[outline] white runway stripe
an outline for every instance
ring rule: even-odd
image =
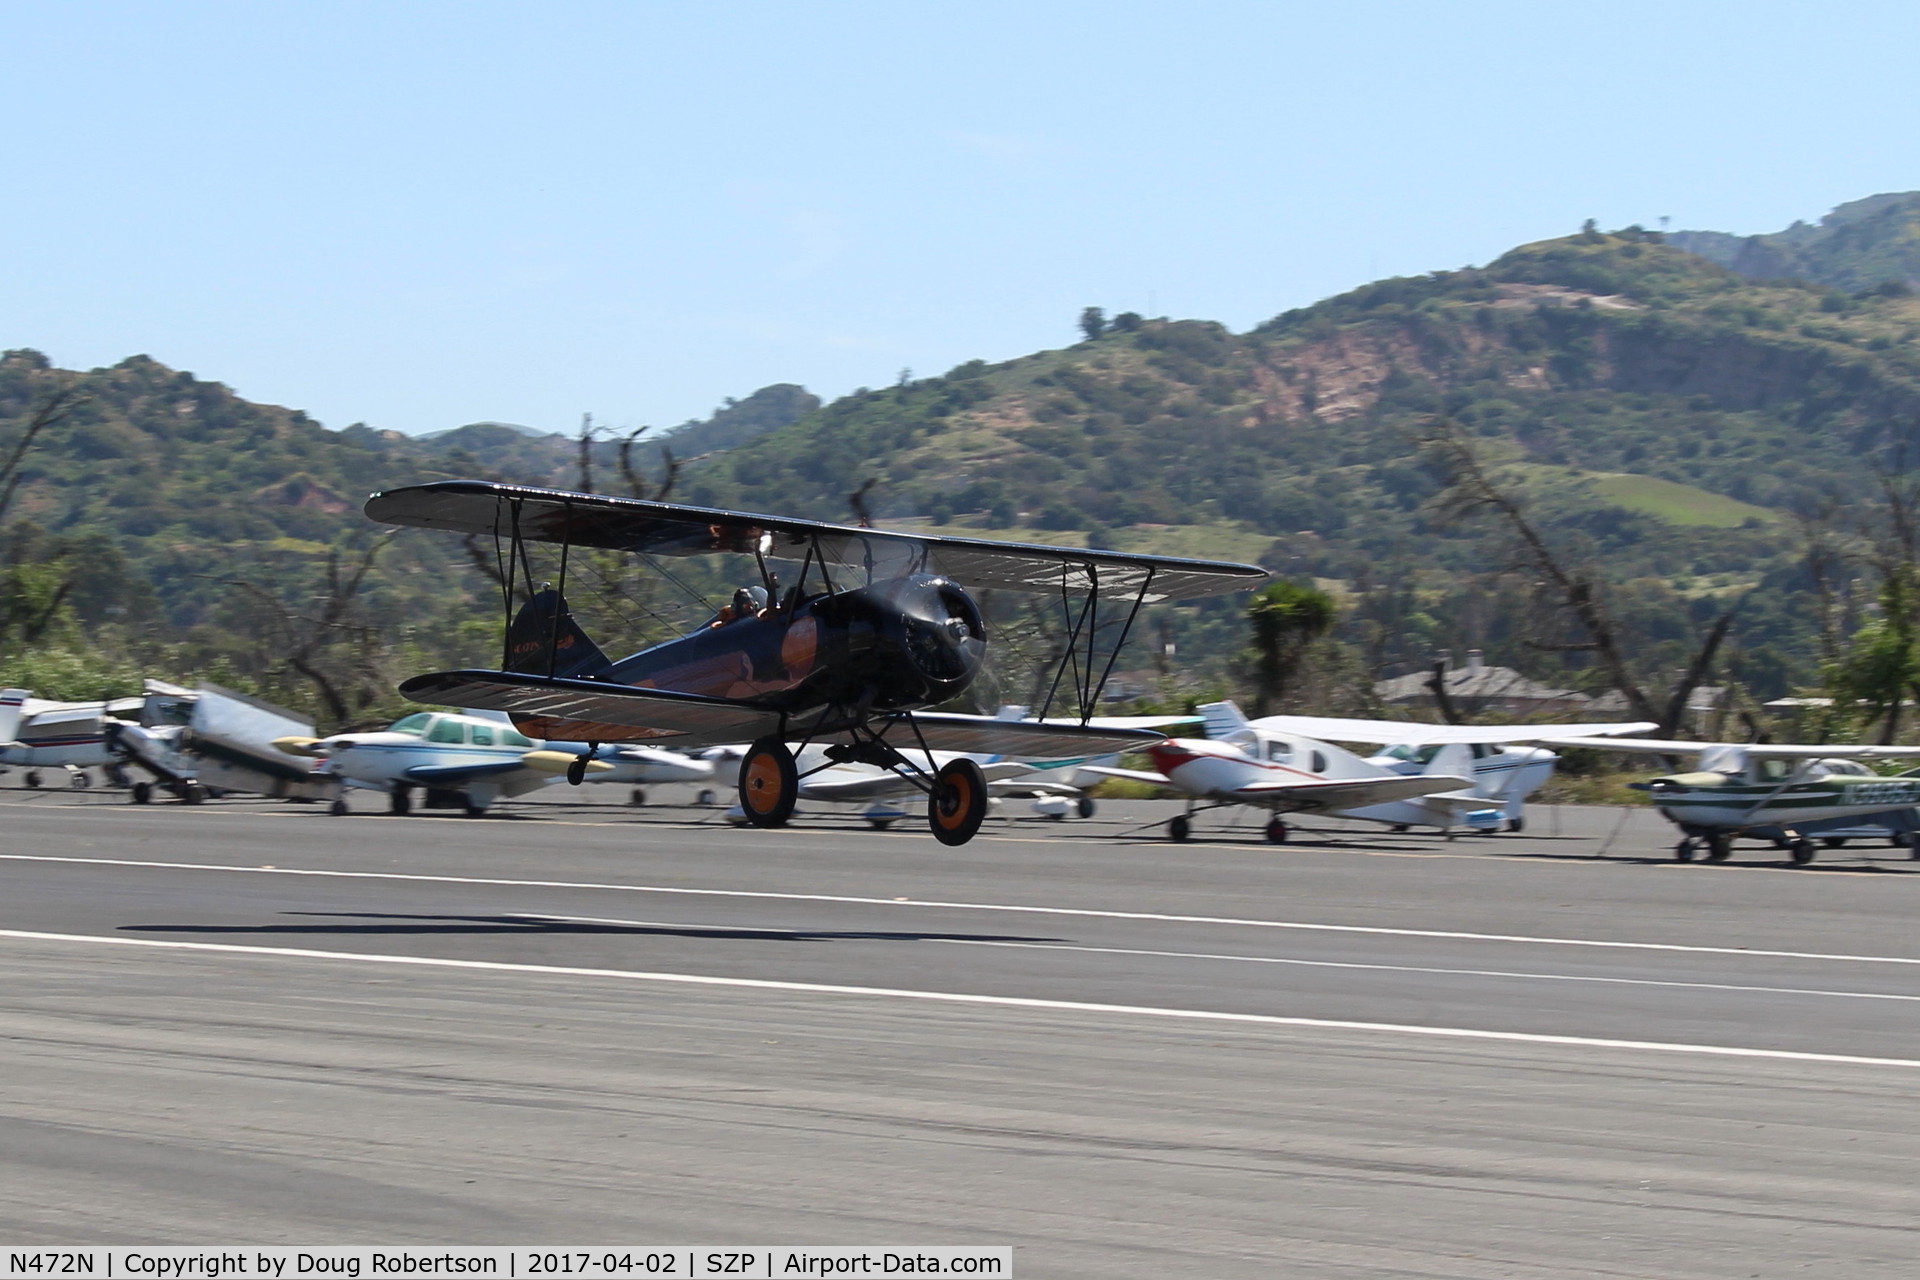
[[[813,902],[895,908],[977,911],[1069,917],[1500,943],[1805,960],[1810,961],[1920,966],[1920,957],[1824,953],[1768,949],[1433,930],[1098,909],[724,889],[507,878],[472,877],[17,854],[0,854],[0,861],[91,865],[283,876],[609,892],[778,901]]]
[[[1920,1060],[1751,1048],[1325,1019],[990,995],[567,966],[557,966],[430,957],[67,934],[0,929],[0,938],[31,942],[145,948],[191,952],[581,978],[930,1002],[949,1004],[1395,1035],[1830,1064],[1920,1069]]]

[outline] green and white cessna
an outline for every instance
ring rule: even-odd
[[[1653,804],[1684,833],[1674,852],[1684,862],[1703,852],[1707,861],[1723,861],[1730,855],[1735,837],[1747,836],[1773,840],[1784,834],[1792,863],[1804,864],[1813,860],[1816,846],[1809,829],[1848,819],[1891,813],[1920,806],[1920,770],[1891,778],[1877,774],[1859,761],[1920,756],[1920,747],[1711,743],[1629,738],[1579,739],[1542,740],[1551,745],[1670,756],[1698,755],[1697,768],[1629,785],[1649,793]],[[1913,857],[1920,858],[1920,830],[1903,839]]]

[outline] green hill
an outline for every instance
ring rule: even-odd
[[[1879,288],[1920,287],[1920,191],[1878,195],[1840,205],[1814,225],[1798,222],[1779,233],[1743,237],[1710,231],[1671,232],[1667,242],[1715,262],[1743,276],[1756,279],[1799,278],[1851,293]]]

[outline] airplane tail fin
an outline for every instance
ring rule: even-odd
[[[29,695],[28,691],[20,689],[0,689],[0,743],[16,739],[23,712],[24,702]]]
[[[523,606],[507,631],[508,669],[516,672],[572,678],[593,678],[605,672],[612,664],[580,628],[557,591],[544,588]]]
[[[1473,758],[1469,745],[1461,743],[1453,743],[1442,747],[1421,771],[1424,776],[1452,776],[1474,779]]]
[[[1233,733],[1248,727],[1250,722],[1235,702],[1230,700],[1200,705],[1197,709],[1204,718],[1205,736],[1210,739],[1222,739]]]

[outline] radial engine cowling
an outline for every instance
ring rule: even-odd
[[[941,576],[923,574],[879,583],[826,598],[816,605],[817,614],[845,639],[844,670],[859,689],[849,688],[842,696],[855,699],[871,691],[874,706],[884,708],[927,706],[948,700],[965,691],[978,674],[985,656],[985,627],[978,606],[959,584]]]

